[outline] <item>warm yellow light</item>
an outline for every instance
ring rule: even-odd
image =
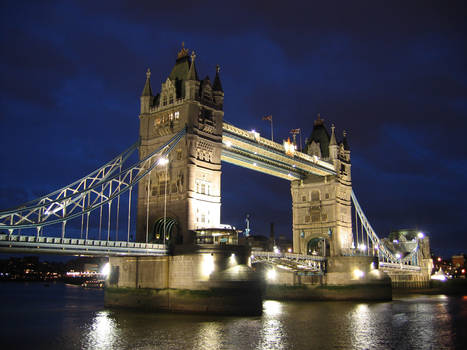
[[[358,269],[355,269],[353,272],[354,277],[357,278],[363,278],[364,276],[364,272]]]
[[[232,266],[237,264],[235,253],[232,253],[229,259],[229,265]]]
[[[275,270],[273,269],[269,269],[267,272],[267,279],[271,281],[274,281],[276,279],[276,275],[277,275]]]
[[[202,258],[201,271],[203,276],[205,277],[209,277],[214,270],[215,267],[214,262],[214,256],[210,254],[204,254]]]
[[[157,164],[159,165],[163,165],[161,166],[168,164],[169,161],[168,158],[164,157],[162,157],[158,160]]]
[[[101,274],[105,276],[106,277],[108,277],[110,273],[111,269],[110,263],[106,263],[103,267],[101,271]]]

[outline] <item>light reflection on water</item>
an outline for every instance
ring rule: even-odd
[[[109,349],[116,348],[119,338],[120,330],[115,320],[111,316],[109,310],[98,311],[87,331],[83,336],[83,347],[86,349]]]
[[[207,350],[236,349],[267,350],[302,349],[443,349],[461,348],[467,339],[464,331],[467,327],[467,298],[441,296],[411,296],[398,299],[392,302],[372,303],[337,302],[295,302],[265,301],[263,305],[263,315],[259,317],[228,317],[155,313],[104,309],[102,302],[102,292],[55,286],[42,290],[42,286],[11,285],[0,289],[0,299],[9,301],[0,307],[0,336],[2,348],[67,349],[194,349]]]

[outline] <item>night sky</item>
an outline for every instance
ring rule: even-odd
[[[255,128],[264,136],[270,137],[269,123],[260,118],[273,114],[275,141],[287,138],[291,129],[302,128],[304,140],[311,132],[316,115],[320,113],[328,127],[334,123],[340,136],[346,129],[351,149],[353,187],[367,216],[381,238],[393,229],[418,228],[430,236],[433,251],[446,256],[467,251],[467,37],[466,8],[463,1],[311,1],[289,2],[260,1],[236,2],[236,6],[204,1],[15,1],[1,1],[0,110],[1,135],[0,208],[12,207],[70,183],[95,169],[136,141],[138,134],[139,99],[145,80],[145,70],[150,67],[153,91],[158,91],[172,69],[183,40],[187,48],[196,51],[198,73],[202,79],[208,74],[212,80],[218,63],[225,95],[225,120],[245,129]],[[243,227],[245,214],[250,212],[253,234],[268,234],[271,220],[276,223],[276,234],[291,235],[291,203],[289,182],[223,163],[222,192],[222,222]]]

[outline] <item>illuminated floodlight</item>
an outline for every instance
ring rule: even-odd
[[[214,270],[215,266],[214,261],[214,256],[210,254],[204,254],[202,259],[201,270],[202,273],[204,277],[209,277]]]
[[[359,243],[358,248],[360,251],[365,251],[367,247],[366,246],[365,244],[360,244]]]
[[[419,239],[423,239],[425,236],[423,232],[419,232],[417,235],[417,236]]]
[[[276,246],[274,246],[273,250],[275,251],[273,252],[277,254],[280,253],[280,251],[278,247]]]
[[[253,166],[257,166],[257,163],[255,162],[254,161]]]
[[[292,253],[292,248],[288,248],[288,252],[291,253]]]
[[[398,259],[402,258],[401,257],[401,254],[398,253],[394,256]]]
[[[358,269],[355,269],[353,272],[354,277],[357,278],[363,278],[364,276],[364,272]]]
[[[275,270],[274,269],[270,269],[268,270],[266,275],[268,280],[273,281],[275,280],[277,275]]]
[[[230,141],[225,141],[225,143],[226,147],[230,148],[232,146],[232,142]]]
[[[400,242],[396,239],[394,239],[393,242],[394,243],[398,244]]]
[[[162,157],[158,160],[157,165],[163,165],[161,166],[168,164],[169,161],[168,158],[164,157]]]
[[[236,265],[237,263],[235,253],[234,254],[233,252],[229,258],[229,265]]]
[[[110,263],[107,262],[103,267],[101,271],[101,274],[105,276],[106,277],[108,277],[110,273],[111,270]]]
[[[436,280],[444,282],[446,281],[446,277],[445,275],[441,273],[442,274],[435,273],[435,274],[431,276],[432,281],[433,280]]]

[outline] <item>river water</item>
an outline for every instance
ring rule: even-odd
[[[259,317],[228,317],[144,312],[106,309],[103,304],[103,291],[85,289],[60,283],[45,285],[41,283],[8,283],[0,283],[0,348],[5,349],[208,349],[422,349],[467,349],[467,295],[458,297],[415,295],[395,298],[392,302],[365,303],[357,302],[281,302],[268,300],[263,303],[264,313]]]

